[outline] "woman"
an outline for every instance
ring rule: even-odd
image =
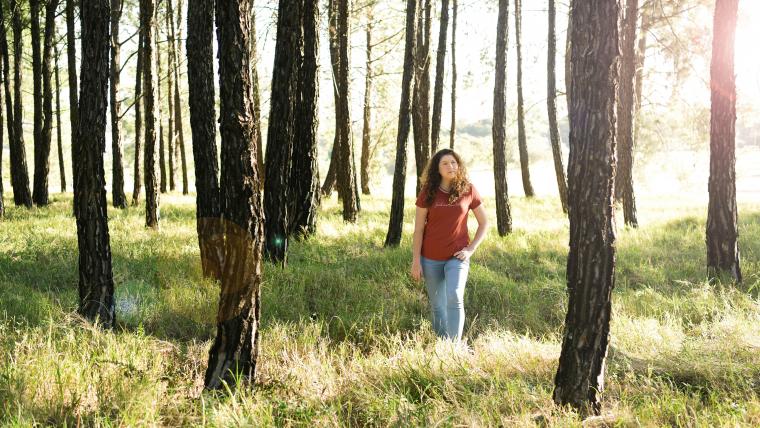
[[[478,192],[468,179],[466,169],[459,155],[449,148],[437,152],[430,160],[424,171],[422,190],[417,198],[411,276],[418,281],[424,278],[431,307],[433,329],[439,337],[460,340],[464,324],[463,296],[469,269],[469,259],[485,237],[488,224],[485,210]],[[472,242],[470,242],[466,219],[471,209],[478,222],[478,229]]]

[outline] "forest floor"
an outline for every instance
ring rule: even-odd
[[[144,207],[109,211],[118,324],[114,332],[104,332],[77,318],[77,241],[70,194],[53,196],[50,208],[27,210],[8,207],[0,232],[0,425],[113,426],[161,425],[170,426],[567,426],[760,426],[760,203],[739,204],[743,284],[705,282],[705,206],[676,198],[639,199],[640,230],[618,227],[617,275],[602,417],[582,421],[577,414],[553,405],[551,396],[566,305],[565,267],[568,238],[567,223],[555,199],[513,199],[514,233],[502,239],[492,232],[474,256],[465,296],[467,347],[436,340],[431,330],[423,287],[409,277],[412,203],[408,198],[404,242],[399,249],[383,249],[389,199],[364,197],[358,225],[343,224],[335,197],[324,202],[316,237],[291,244],[287,269],[265,265],[262,292],[262,345],[255,385],[213,393],[201,392],[218,299],[218,285],[201,279],[193,196],[162,195],[161,228],[157,233],[144,228]]]

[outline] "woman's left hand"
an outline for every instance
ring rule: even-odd
[[[469,260],[474,251],[469,248],[470,247],[464,247],[463,249],[455,253],[454,254],[454,258],[455,257],[461,261],[465,261]]]

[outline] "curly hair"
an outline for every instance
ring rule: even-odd
[[[425,203],[428,207],[432,206],[437,191],[441,183],[442,179],[439,170],[439,165],[443,156],[450,155],[454,157],[458,165],[458,170],[457,175],[451,184],[448,203],[453,204],[458,198],[466,193],[470,190],[470,184],[466,168],[461,158],[457,153],[450,149],[441,149],[429,160],[423,172],[421,186],[426,191],[425,199]]]

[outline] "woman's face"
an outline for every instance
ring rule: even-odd
[[[439,162],[439,173],[443,180],[449,181],[455,179],[458,173],[459,166],[455,157],[450,154],[442,156]]]

